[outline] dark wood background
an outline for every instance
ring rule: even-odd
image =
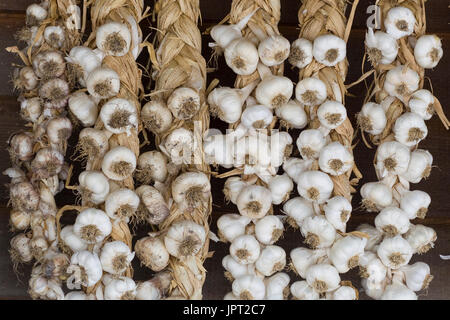
[[[412,262],[423,261],[430,264],[434,280],[427,291],[418,293],[421,299],[450,299],[450,261],[441,260],[439,254],[450,255],[450,203],[448,199],[450,179],[450,159],[449,155],[450,135],[442,126],[437,116],[428,121],[429,134],[419,147],[427,149],[433,154],[435,166],[429,179],[411,187],[429,192],[432,198],[430,210],[425,220],[415,221],[435,228],[438,238],[434,249],[421,256],[414,255]],[[17,44],[13,35],[23,26],[26,6],[36,1],[30,0],[1,0],[0,5],[0,146],[0,171],[9,167],[8,153],[5,151],[7,138],[13,133],[23,129],[23,121],[18,117],[19,105],[13,92],[10,78],[13,63],[21,63],[14,55],[6,52],[3,48]],[[8,192],[4,185],[9,182],[5,176],[0,177],[0,299],[28,299],[27,288],[30,266],[21,267],[18,276],[13,272],[8,253],[9,241],[13,234],[8,229],[9,210],[6,205]],[[435,33],[443,40],[444,56],[436,69],[427,71],[427,75],[432,81],[434,93],[440,100],[445,111],[450,100],[450,95],[448,89],[450,64],[449,1],[443,0],[436,0],[427,2],[427,33]],[[346,83],[350,83],[358,79],[361,74],[361,65],[364,49],[364,37],[367,17],[366,8],[375,1],[361,0],[358,6],[347,50],[350,66]],[[211,243],[210,250],[214,252],[214,256],[206,261],[207,277],[204,289],[204,299],[221,299],[231,288],[231,284],[224,278],[221,260],[228,252],[228,244],[220,243]],[[200,0],[202,17],[202,31],[221,20],[229,12],[231,0]],[[282,16],[279,28],[282,34],[292,41],[298,37],[297,11],[300,4],[300,0],[281,0],[282,8]],[[375,149],[367,149],[357,136],[355,140],[358,144],[354,151],[356,163],[364,176],[360,184],[376,180],[373,164]],[[211,222],[212,230],[216,231],[216,220],[222,213],[238,213],[237,208],[233,205],[225,204],[222,193],[223,181],[216,179],[212,179],[214,204]],[[350,89],[352,96],[346,97],[346,105],[350,119],[354,123],[356,113],[360,110],[365,93],[365,87],[362,83]],[[280,243],[288,254],[291,249],[302,245],[302,238],[299,231],[288,229]],[[223,60],[219,60],[220,73],[216,72],[210,73],[208,81],[218,77],[222,85],[232,86],[235,77],[226,66]],[[347,229],[352,230],[362,223],[372,223],[375,215],[355,209]],[[135,279],[142,280],[151,277],[151,272],[140,268],[136,260],[135,266]],[[354,285],[361,287],[356,269],[342,276],[343,280],[352,280]],[[60,205],[73,201],[73,196],[66,192],[57,198]],[[207,60],[211,53],[206,44],[211,40],[209,36],[204,35],[204,54]],[[286,73],[295,83],[298,77],[296,72],[286,65]],[[142,25],[144,35],[150,34],[149,21],[144,21]],[[354,208],[359,207],[360,197],[356,194],[353,201]],[[212,120],[211,126],[223,128],[221,121]],[[294,274],[290,273],[292,281],[300,280]],[[143,235],[146,230],[141,228],[136,232]],[[146,1],[151,7],[154,1]],[[362,293],[360,298],[368,298]]]

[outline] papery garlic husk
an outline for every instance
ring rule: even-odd
[[[9,141],[9,150],[10,157],[12,162],[19,161],[27,161],[32,159],[34,154],[34,138],[32,134],[28,132],[22,132],[13,135]]]
[[[86,85],[86,80],[89,74],[95,69],[99,68],[101,65],[102,59],[91,49],[84,46],[76,46],[71,49],[69,54],[66,58],[66,60],[69,64],[69,70],[73,73],[72,77],[77,80],[84,88]]]
[[[167,131],[171,127],[173,117],[172,114],[164,102],[160,101],[149,101],[142,107],[140,115],[145,128],[157,134]]]
[[[308,283],[308,282],[304,280],[302,281],[297,281],[293,283],[290,287],[290,291],[294,298],[294,299],[299,300],[319,300],[320,297],[318,292],[313,289]]]
[[[164,238],[164,243],[167,250],[172,256],[182,259],[198,254],[204,245],[206,238],[206,233],[204,228],[200,225],[192,221],[186,220],[182,220],[171,225],[168,230]]]
[[[345,273],[359,264],[359,257],[363,254],[367,239],[354,236],[345,236],[335,241],[329,252],[329,257],[331,262],[335,266],[339,273]]]
[[[12,261],[15,265],[19,263],[25,263],[29,262],[33,260],[33,255],[31,251],[30,243],[30,239],[23,233],[19,233],[10,240],[10,245],[11,247],[9,252]]]
[[[428,132],[427,126],[422,118],[418,115],[410,112],[406,112],[397,119],[393,128],[396,140],[402,143],[407,146],[411,147],[417,144],[421,141],[427,136]]]
[[[104,294],[104,300],[135,300],[136,292],[136,283],[131,278],[125,277],[120,277],[116,279],[112,279],[109,283],[105,285]]]
[[[346,198],[342,196],[335,196],[327,201],[324,207],[325,216],[328,221],[338,230],[342,232],[346,232],[346,225],[350,217],[352,210],[352,206],[350,202]]]
[[[169,216],[170,210],[163,196],[159,190],[154,187],[147,185],[142,185],[135,190],[140,199],[140,205],[138,209],[137,217],[138,221],[145,221],[151,224],[157,225],[161,223]]]
[[[363,185],[360,191],[362,198],[362,204],[365,209],[370,212],[376,212],[392,204],[393,199],[392,194],[392,189],[386,185],[380,182],[368,182]]]
[[[284,229],[283,223],[282,223],[281,219],[277,216],[272,215],[268,215],[259,220],[255,224],[255,236],[257,240],[263,244],[268,245],[274,244],[282,236]]]
[[[27,212],[23,211],[17,210],[13,208],[10,212],[10,223],[13,229],[16,230],[21,231],[25,230],[30,226],[31,214]]]
[[[405,234],[405,238],[412,248],[414,253],[418,253],[421,254],[425,253],[434,247],[434,243],[437,239],[437,235],[434,229],[423,225],[411,225],[409,232]]]
[[[167,106],[172,113],[175,118],[181,120],[187,120],[193,117],[197,113],[200,108],[200,98],[199,94],[196,90],[186,87],[179,87],[172,92],[167,101]]]
[[[301,197],[296,197],[291,199],[284,203],[283,207],[283,211],[288,217],[287,222],[291,227],[297,228],[301,225],[303,220],[308,217],[314,215],[314,210],[311,202]]]
[[[330,130],[335,129],[341,125],[345,120],[347,118],[347,114],[345,106],[341,103],[337,101],[328,100],[323,103],[320,106],[317,110],[317,115],[320,122],[322,126]]]
[[[77,217],[74,226],[74,233],[87,243],[92,244],[100,242],[104,239],[110,234],[112,230],[112,226],[109,218],[104,211],[98,209],[92,208],[88,208],[80,212]]]
[[[421,219],[425,218],[428,211],[428,208],[431,202],[431,198],[428,193],[418,190],[410,191],[403,194],[400,203],[400,208],[407,214],[409,219],[421,218]]]
[[[253,264],[242,264],[235,260],[231,255],[226,255],[222,260],[222,265],[226,271],[225,276],[228,280],[232,281],[244,275],[254,275],[255,273],[255,265]]]
[[[74,232],[74,226],[72,225],[68,225],[61,229],[60,236],[61,241],[60,245],[62,245],[64,252],[67,246],[72,252],[76,252],[80,251],[87,250],[88,246],[88,244],[76,234]]]
[[[429,265],[423,262],[417,262],[411,265],[407,265],[403,267],[398,270],[404,274],[405,282],[408,288],[414,291],[418,291],[422,290],[427,289],[430,283],[433,279],[433,277],[430,273],[430,269]]]
[[[407,264],[411,258],[413,253],[413,249],[407,240],[406,240],[399,235],[391,238],[384,238],[382,242],[378,245],[377,253],[384,265],[392,269],[397,269]]]
[[[306,272],[306,281],[313,289],[319,293],[323,293],[332,291],[336,290],[339,286],[340,282],[340,277],[338,272],[335,267],[328,264],[316,264],[311,266],[310,266]]]
[[[292,43],[288,60],[290,64],[300,69],[305,67],[310,64],[313,58],[313,47],[312,42],[308,40],[303,38],[299,38]]]
[[[412,93],[418,89],[419,85],[420,78],[417,72],[404,65],[398,65],[398,66],[388,71],[385,78],[384,85],[383,89],[390,95],[398,98],[404,103],[407,99]]]
[[[432,93],[428,90],[424,89],[420,89],[413,93],[409,101],[408,100],[408,105],[410,109],[413,113],[417,114],[425,120],[430,120],[434,113],[435,113],[434,106],[435,99]]]
[[[380,178],[382,178],[388,175],[399,175],[406,172],[410,158],[411,153],[408,147],[396,141],[387,141],[379,145],[377,150],[376,157],[376,163],[375,167]]]
[[[368,28],[365,38],[365,43],[367,55],[369,60],[374,67],[380,64],[389,64],[393,62],[397,56],[399,47],[397,43],[396,39],[387,33],[380,31],[374,32],[372,28]]]
[[[255,90],[255,97],[259,103],[271,108],[277,108],[288,102],[292,96],[293,92],[293,83],[289,78],[281,76],[269,75],[264,77],[262,81],[258,84]]]
[[[417,295],[413,291],[403,284],[397,281],[395,281],[391,284],[386,286],[386,287],[383,293],[380,298],[380,300],[416,300],[418,299]]]
[[[131,251],[129,247],[125,243],[121,241],[113,241],[105,244],[102,249],[100,256],[100,260],[102,265],[103,270],[112,274],[118,275],[123,274],[130,265],[135,253]]]
[[[357,297],[357,293],[358,291],[354,288],[350,286],[341,286],[336,290],[327,294],[326,296],[327,300],[358,300]]]
[[[264,282],[258,277],[254,275],[244,275],[239,277],[233,281],[232,287],[232,291],[235,296],[242,300],[262,300],[265,296],[266,290]]]
[[[295,90],[295,96],[298,101],[307,106],[313,106],[318,105],[324,102],[327,97],[327,89],[325,83],[321,80],[317,78],[313,77],[309,77],[301,80],[297,83]]]
[[[396,39],[399,39],[406,36],[411,35],[414,31],[416,20],[413,12],[409,8],[398,6],[390,9],[387,13],[383,23],[386,29],[386,32]]]
[[[40,97],[33,97],[35,98],[25,99],[20,99],[19,97],[20,105],[20,113],[22,118],[27,121],[36,122],[41,115],[42,111],[42,102]]]
[[[288,58],[290,51],[290,44],[288,40],[281,35],[274,34],[268,37],[259,43],[258,47],[258,51],[261,62],[267,66],[270,67],[278,65],[284,62]]]
[[[137,256],[142,264],[154,271],[158,272],[164,269],[168,265],[170,256],[164,244],[163,239],[155,234],[150,233],[149,236],[139,239],[136,243],[134,248]]]
[[[57,150],[49,147],[40,149],[36,154],[35,157],[31,163],[32,168],[34,177],[38,179],[45,179],[58,174],[61,170],[64,163],[64,156]]]
[[[255,263],[256,269],[265,276],[268,277],[275,273],[283,270],[286,264],[286,254],[283,248],[273,245],[269,245],[262,249],[260,254],[258,258]]]
[[[258,51],[254,43],[244,38],[239,38],[230,42],[228,46],[225,48],[224,55],[227,64],[233,71],[235,73],[239,75],[249,75],[256,71],[257,66],[259,59]]]
[[[370,134],[375,135],[382,133],[386,125],[387,121],[385,112],[381,106],[381,105],[372,102],[368,102],[364,104],[360,112],[357,116],[357,122],[361,129]]]
[[[39,25],[40,22],[47,18],[48,12],[42,5],[33,3],[28,6],[26,10],[26,24],[29,26]]]
[[[91,96],[97,99],[105,99],[110,98],[117,95],[120,89],[120,80],[119,76],[116,71],[107,67],[98,67],[89,73],[86,79],[86,86],[88,91]]]
[[[108,178],[100,171],[83,171],[79,176],[79,184],[80,192],[82,196],[82,200],[86,203],[92,203],[97,205],[104,202],[110,190]]]
[[[435,67],[443,56],[443,53],[441,39],[435,35],[423,35],[418,38],[414,48],[414,56],[417,63],[423,68],[430,69]]]
[[[136,156],[131,150],[126,147],[122,146],[118,146],[109,150],[105,155],[102,162],[102,171],[109,179],[117,181],[121,181],[132,175],[136,167]]]
[[[321,170],[331,175],[337,176],[343,174],[348,171],[352,169],[354,162],[353,156],[349,149],[338,142],[332,142],[327,145],[321,149],[319,157],[319,166]]]
[[[346,55],[346,42],[342,39],[332,34],[325,34],[315,38],[313,44],[313,55],[316,60],[326,66],[333,66],[345,59]]]
[[[245,234],[245,230],[247,225],[251,222],[250,218],[236,214],[224,214],[218,219],[217,224],[219,236],[222,239],[226,241],[231,242],[237,237],[241,235]]]
[[[32,67],[28,66],[27,66],[20,69],[16,69],[14,75],[14,88],[16,89],[29,91],[33,90],[38,86],[39,82],[39,80]]]
[[[249,107],[248,107],[242,112],[241,117],[241,123],[248,128],[261,129],[265,128],[271,124],[273,119],[273,115],[272,110],[264,105],[254,105]]]
[[[327,174],[317,170],[313,170],[311,171],[306,171],[300,174],[298,178],[297,184],[297,188],[300,195],[304,198],[319,204],[323,203],[330,198],[332,192],[334,187],[333,181],[331,179]]]
[[[417,149],[411,152],[411,157],[409,162],[408,169],[402,174],[402,178],[412,183],[418,183],[424,178],[428,178],[431,172],[432,165],[433,161],[433,157],[429,151],[421,149]]]
[[[379,283],[385,280],[387,275],[387,268],[378,257],[375,253],[369,251],[365,251],[359,258],[359,275],[364,279],[365,279],[371,283]]]
[[[138,119],[137,112],[136,108],[132,102],[126,99],[118,98],[114,98],[105,103],[102,107],[99,115],[106,129],[111,132],[115,134],[119,134],[124,132],[130,135],[132,129],[137,129],[138,125]]]
[[[69,95],[69,84],[65,80],[58,78],[54,78],[49,80],[42,84],[39,90],[39,95],[45,107],[49,109],[61,109],[65,107],[68,101]],[[46,110],[46,113],[44,110],[44,115],[50,113],[52,110]]]
[[[409,229],[411,224],[410,224],[408,215],[402,210],[396,207],[386,207],[380,211],[380,212],[375,218],[374,222],[377,229],[381,232],[385,233],[389,237],[399,235],[406,233]]]
[[[44,31],[44,38],[47,43],[48,44],[54,48],[60,48],[64,45],[65,39],[65,32],[63,28],[59,26],[47,26]]]
[[[157,151],[149,151],[140,154],[137,161],[136,177],[141,183],[145,184],[149,184],[154,181],[163,182],[166,180],[168,173],[167,164],[167,160],[165,156],[161,152]]]
[[[96,35],[96,44],[98,48],[108,55],[117,56],[122,56],[128,53],[131,43],[131,34],[126,24],[121,23],[112,21],[104,24],[97,28]]]
[[[190,164],[194,149],[194,137],[192,131],[191,131],[182,127],[172,131],[166,138],[161,147],[162,151],[168,156],[173,163],[177,165],[184,164]]]
[[[374,250],[378,244],[382,241],[384,234],[378,230],[374,227],[368,224],[363,224],[359,226],[358,226],[356,230],[365,233],[369,235],[369,239],[368,237],[365,247],[365,250],[368,251]]]
[[[234,204],[236,204],[237,198],[240,194],[242,190],[248,184],[244,181],[243,181],[241,177],[237,176],[232,176],[234,177],[230,177],[225,181],[224,186],[223,192],[225,196],[226,201],[230,201]]]
[[[208,176],[202,172],[186,172],[179,175],[172,183],[172,196],[174,200],[180,207],[185,208],[202,208],[207,206],[207,202],[210,196],[211,190],[211,185]]]
[[[234,156],[234,146],[229,136],[218,133],[209,136],[204,139],[203,146],[203,151],[205,155],[205,161],[209,164],[220,165],[226,168],[230,168],[233,166]]]
[[[265,300],[286,300],[289,294],[289,289],[288,284],[289,286],[290,279],[289,275],[283,272],[279,272],[270,277],[265,279],[266,293]]]
[[[159,272],[150,280],[138,283],[136,291],[136,300],[159,300],[163,298],[167,292],[169,288],[172,278],[169,272]]]
[[[35,189],[32,184],[26,181],[21,182],[10,185],[10,189],[9,198],[11,202],[13,208],[20,211],[31,212],[37,210],[39,203],[40,199],[39,194]]]
[[[98,112],[98,108],[96,103],[90,96],[83,92],[74,92],[69,98],[68,102],[69,108],[71,112],[81,123],[85,127],[89,127],[94,125],[97,119]]]
[[[67,269],[67,273],[71,275],[69,277],[67,280],[67,285],[70,290],[75,288],[80,289],[80,285],[88,287],[95,285],[101,278],[103,273],[102,266],[99,258],[97,254],[86,251],[82,251],[72,254],[70,265]]]
[[[277,108],[276,108],[275,112],[278,118],[280,118],[280,124],[287,128],[299,129],[303,129],[307,124],[307,116],[302,105],[295,100],[290,100],[284,104]]]
[[[250,185],[243,188],[237,198],[236,203],[240,214],[248,217],[252,219],[259,219],[265,216],[268,212],[271,206],[272,199],[270,190],[262,186],[256,185]]]
[[[254,236],[250,235],[243,235],[236,237],[233,241],[230,246],[230,253],[233,258],[238,262],[245,265],[252,264],[256,262],[260,255],[260,251],[261,251],[259,243]]]
[[[289,196],[293,189],[294,185],[292,179],[285,173],[282,175],[277,175],[271,178],[269,181],[268,187],[271,193],[272,199],[272,203],[277,205],[289,199]]]
[[[300,227],[301,232],[304,238],[305,238],[304,242],[312,248],[315,249],[324,248],[328,247],[332,245],[335,239],[336,235],[336,229],[329,223],[325,217],[321,216],[310,216],[304,219]]]
[[[92,128],[85,128],[80,131],[77,148],[79,149],[82,156],[86,156],[90,159],[96,158],[97,159],[101,159],[108,150],[109,148],[109,144],[108,137],[104,131],[98,129]]]
[[[63,56],[61,52],[57,51],[44,51],[37,54],[33,59],[33,69],[37,77],[42,80],[46,80],[59,77],[63,75],[65,71],[65,61]]]

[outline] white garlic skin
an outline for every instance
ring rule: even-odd
[[[410,159],[411,152],[408,147],[396,141],[388,141],[384,142],[378,146],[376,156],[376,163],[375,165],[378,175],[382,178],[388,175],[398,175],[403,174],[407,170]]]
[[[10,138],[9,143],[9,150],[12,161],[18,160],[21,161],[27,161],[32,159],[34,154],[34,149],[33,151],[34,143],[34,139],[32,134],[27,132],[22,132],[14,135]]]
[[[406,284],[408,288],[414,291],[419,291],[427,288],[429,284],[433,278],[430,273],[430,269],[429,265],[423,262],[417,262],[411,265],[407,265],[399,269],[399,271],[403,272],[405,280],[405,284]]]
[[[194,139],[192,131],[191,131],[182,127],[172,131],[166,138],[163,145],[164,149],[164,153],[170,158],[173,163],[178,165],[183,163],[188,164],[191,160],[192,155],[194,146]]]
[[[122,56],[128,53],[131,43],[131,34],[126,24],[121,23],[112,21],[104,24],[97,28],[96,35],[96,44],[98,48],[108,55],[117,56]]]
[[[294,220],[299,227],[303,220],[308,217],[314,215],[314,211],[311,202],[301,197],[296,197],[291,199],[284,203],[283,207],[283,211],[286,215]]]
[[[306,171],[311,169],[313,163],[313,159],[306,159],[306,160],[299,158],[293,157],[289,157],[291,158],[284,159],[283,165],[282,166],[284,171],[294,182],[298,183],[300,175],[301,174]]]
[[[171,127],[173,119],[172,113],[167,107],[165,103],[161,101],[149,101],[142,107],[140,116],[146,129],[158,134],[167,131]]]
[[[20,110],[21,116],[24,120],[33,122],[33,123],[37,121],[40,116],[42,112],[41,100],[38,96],[33,98],[20,100]]]
[[[70,291],[72,292],[68,292],[64,297],[64,300],[87,300],[90,298],[82,291]]]
[[[235,296],[241,299],[250,300],[260,300],[264,299],[266,290],[264,282],[259,277],[252,275],[244,275],[234,280],[232,286],[232,291]]]
[[[305,105],[309,106],[313,106],[318,105],[322,103],[326,100],[327,96],[327,89],[325,83],[321,80],[317,78],[313,77],[309,77],[301,80],[297,83],[295,90],[295,96],[298,101]]]
[[[431,170],[433,161],[433,157],[429,151],[421,149],[416,149],[411,153],[411,157],[409,163],[408,168],[405,173],[401,174],[403,178],[412,183],[418,183],[424,178],[428,178]]]
[[[231,168],[233,165],[234,157],[234,145],[230,140],[228,135],[223,135],[219,133],[218,134],[214,134],[204,139],[203,146],[203,151],[205,155],[205,161],[209,164],[220,165],[225,168]]]
[[[234,259],[231,255],[226,255],[222,260],[222,265],[226,271],[230,273],[234,280],[244,275],[254,275],[255,273],[255,265],[253,264],[242,264]]]
[[[145,179],[143,178],[145,184],[149,184],[149,178],[153,181],[164,182],[166,179],[168,174],[167,161],[166,157],[160,152],[155,150],[146,152],[140,154],[137,161],[137,168],[142,171],[146,175]]]
[[[49,50],[51,51],[43,51],[36,54],[33,58],[33,69],[37,77],[42,80],[46,80],[59,77],[63,75],[65,71],[65,61],[61,52],[55,51]]]
[[[133,103],[126,99],[118,98],[114,98],[105,103],[102,107],[99,115],[106,129],[114,134],[127,133],[128,137],[130,135],[132,129],[137,129],[138,125],[138,119],[137,110]]]
[[[103,272],[101,263],[99,257],[94,253],[87,251],[81,251],[73,254],[71,258],[71,266],[75,265],[79,266],[83,268],[86,275],[86,279],[83,279],[83,285],[89,287],[94,285],[101,279]]]
[[[381,64],[390,64],[396,59],[398,52],[399,47],[397,43],[396,39],[387,33],[380,31],[376,31],[374,32],[372,28],[368,28],[365,39],[366,51],[368,50],[369,58],[374,65]],[[375,51],[377,55],[370,53]],[[381,53],[380,57],[376,56]]]
[[[335,267],[328,264],[316,264],[309,267],[306,273],[306,280],[308,284],[320,293],[333,291],[338,288],[341,280],[338,272]],[[317,285],[320,280],[326,286],[318,288]]]
[[[294,298],[298,300],[319,300],[320,297],[318,292],[317,292],[307,283],[308,282],[304,280],[302,281],[297,281],[291,284],[290,291]]]
[[[430,69],[436,67],[443,55],[443,51],[442,46],[441,39],[435,35],[422,35],[417,41],[414,48],[414,56],[417,63],[423,68]]]
[[[275,243],[281,236],[284,230],[283,224],[280,218],[274,215],[268,215],[259,220],[255,224],[255,236],[258,241],[265,245],[271,245]]]
[[[206,233],[204,228],[200,225],[192,221],[187,220],[183,220],[172,224],[164,238],[164,243],[167,250],[171,255],[181,259],[185,258],[189,256],[196,255],[202,248],[205,242],[206,238]],[[190,244],[189,248],[185,248],[185,244],[186,240],[189,240]]]
[[[18,262],[25,263],[29,262],[33,260],[33,255],[31,251],[30,243],[30,239],[23,233],[19,233],[10,240],[10,244],[11,248],[10,250],[11,258],[14,263]]]
[[[317,170],[312,170],[310,171],[306,171],[300,174],[297,183],[297,188],[300,195],[306,199],[315,202],[319,204],[323,203],[330,198],[332,192],[334,187],[333,181],[331,179],[327,174]]]
[[[311,216],[304,219],[300,227],[301,232],[306,241],[312,248],[317,249],[330,247],[333,243],[335,239],[336,235],[336,229],[322,216]]]
[[[236,176],[234,177],[230,177],[225,181],[224,186],[223,193],[224,191],[225,198],[227,201],[231,201],[234,204],[236,204],[237,198],[241,192],[242,189],[246,186],[247,186],[247,183],[241,179],[241,177]]]
[[[341,286],[336,290],[330,293],[327,293],[327,299],[332,300],[357,300],[356,292],[355,289],[349,286]]]
[[[91,244],[100,242],[104,239],[110,234],[112,230],[112,226],[109,217],[101,210],[93,208],[88,208],[80,212],[77,217],[75,222],[73,232],[78,236],[86,242]],[[88,237],[85,237],[84,227],[95,227],[96,231],[94,235],[89,234]]]
[[[384,238],[378,247],[377,253],[384,265],[392,269],[397,269],[407,264],[411,258],[413,253],[413,249],[407,241],[399,235],[391,238]]]
[[[151,234],[149,236],[139,239],[136,243],[134,248],[137,256],[142,264],[156,272],[160,271],[167,267],[169,261],[170,255],[165,246],[162,238]]]
[[[172,186],[172,196],[175,202],[182,206],[195,207],[204,204],[209,199],[211,191],[211,186],[209,178],[205,173],[201,172],[186,172],[181,174],[173,181]],[[191,200],[190,195],[191,191],[195,193],[193,198]],[[199,200],[203,203],[198,203]]]
[[[288,199],[290,194],[293,190],[294,186],[292,179],[285,173],[282,175],[277,175],[271,178],[269,182],[268,187],[271,192],[272,199],[272,203],[276,205],[280,204]]]
[[[323,102],[317,110],[317,115],[320,122],[322,126],[330,130],[335,129],[341,125],[345,120],[347,118],[347,114],[345,106],[341,103],[337,101],[328,100]]]
[[[290,64],[300,69],[305,67],[311,63],[313,58],[313,47],[312,42],[308,40],[303,38],[299,38],[294,41],[291,46],[290,53],[288,60]]]
[[[119,75],[112,69],[105,67],[98,67],[89,73],[86,79],[86,86],[89,93],[92,97],[99,99],[105,99],[110,98],[118,94],[121,86],[120,81]]]
[[[245,230],[247,225],[251,222],[250,218],[236,214],[224,214],[218,219],[217,224],[218,229],[221,236],[225,238],[226,241],[231,242],[237,237],[245,234]]]
[[[418,298],[416,294],[410,289],[406,286],[401,283],[397,282],[394,282],[393,284],[387,285],[385,289],[383,294],[381,295],[380,300],[417,300]]]
[[[87,250],[88,244],[77,235],[74,232],[74,226],[72,225],[68,225],[63,228],[60,233],[60,237],[62,241],[63,244],[67,246],[74,252],[83,251],[83,250]]]
[[[236,237],[233,241],[230,246],[230,255],[237,261],[242,264],[252,264],[256,262],[260,255],[261,248],[259,243],[254,236],[250,235],[243,235]]]
[[[307,124],[307,116],[302,105],[295,100],[289,100],[288,102],[275,109],[276,116],[281,119],[288,128],[303,129]]]
[[[250,185],[243,188],[237,198],[236,203],[240,214],[248,217],[252,219],[259,219],[265,216],[268,212],[271,206],[272,199],[270,190],[262,186],[256,185]]]
[[[336,176],[341,175],[345,173],[353,168],[354,162],[353,156],[348,147],[343,146],[341,143],[336,141],[329,144],[322,148],[319,155],[319,166],[321,170],[331,175]]]
[[[296,141],[297,146],[300,153],[304,159],[311,159],[318,158],[322,149],[327,143],[326,138],[320,130],[316,129],[308,129],[302,131]]]
[[[411,147],[417,144],[421,141],[427,137],[428,131],[427,127],[423,119],[418,115],[414,113],[410,112],[406,112],[397,119],[394,125],[393,130],[395,135],[395,139],[400,142],[409,147]]]
[[[433,95],[429,90],[425,89],[420,89],[413,93],[409,101],[408,100],[408,105],[411,111],[412,112],[417,114],[425,120],[430,120],[433,115],[435,111],[434,108],[434,103],[435,99]]]
[[[34,90],[38,85],[39,84],[39,80],[34,71],[32,67],[28,66],[21,68],[17,75],[17,80],[21,82],[17,85],[18,89],[22,89],[28,91]]]
[[[290,280],[289,275],[283,272],[278,272],[265,280],[266,291],[266,295],[265,300],[286,300],[285,290],[289,284]]]
[[[60,48],[63,46],[65,39],[65,32],[63,28],[59,26],[47,26],[44,31],[44,38],[48,44],[55,48]]]
[[[200,98],[199,93],[195,90],[191,88],[185,87],[179,87],[172,92],[167,101],[167,106],[172,113],[175,118],[181,120],[186,120],[191,118],[197,113],[200,108]]]
[[[285,61],[288,57],[290,52],[290,44],[288,40],[282,36],[274,34],[268,37],[259,43],[258,50],[259,56],[262,63],[269,67],[279,65]]]
[[[139,198],[142,205],[139,209],[139,215],[142,215],[142,219],[153,225],[157,225],[163,222],[169,216],[170,210],[168,206],[164,197],[159,190],[154,187],[147,185],[141,185],[135,191]]]
[[[428,193],[418,190],[410,191],[404,193],[400,201],[400,208],[407,214],[409,219],[415,219],[416,217],[420,218],[424,218],[428,210],[428,208],[431,202],[431,198]]]
[[[414,253],[417,253],[421,254],[425,253],[430,249],[434,247],[434,241],[436,241],[437,237],[436,231],[432,228],[423,225],[417,224],[419,225],[411,225],[410,230],[405,234],[405,238],[411,247]]]
[[[248,128],[252,128],[259,129],[265,128],[271,124],[273,117],[272,110],[264,105],[254,105],[249,107],[248,107],[242,112],[241,117],[241,123]]]
[[[105,285],[104,292],[104,300],[134,300],[136,295],[136,290],[137,286],[133,279],[126,277],[121,277],[116,279],[112,279],[109,283]]]
[[[111,274],[119,275],[126,271],[134,257],[135,253],[132,253],[130,249],[124,242],[120,241],[113,241],[105,244],[102,249],[100,256],[100,260],[102,265],[103,270]],[[120,258],[123,260],[120,269],[116,264],[116,259]]]
[[[102,171],[109,179],[117,181],[121,181],[132,175],[136,167],[136,156],[131,150],[126,147],[121,146],[117,146],[109,150],[105,155],[102,162]],[[113,168],[117,165],[122,165],[123,169],[118,172],[116,168]]]
[[[393,199],[392,194],[392,189],[386,185],[380,182],[369,182],[364,184],[361,188],[360,192],[363,200],[363,204],[366,210],[370,212],[376,212],[392,204]]]
[[[30,226],[31,214],[27,212],[14,209],[13,208],[10,212],[10,223],[14,230],[16,230],[20,231],[25,230]]]
[[[383,22],[386,29],[386,32],[396,39],[399,39],[406,36],[410,35],[414,32],[414,28],[416,21],[414,14],[410,9],[402,6],[398,6],[390,9],[387,13],[385,18]]]
[[[82,46],[76,46],[71,49],[68,57],[66,57],[66,61],[72,64],[81,69],[81,75],[79,75],[78,81],[84,88],[86,85],[86,80],[88,75],[95,69],[100,67],[102,62],[100,58],[92,49]]]
[[[46,9],[42,6],[38,4],[33,3],[28,6],[26,10],[27,25],[38,25],[42,20],[46,19],[48,14]]]
[[[288,102],[292,96],[294,87],[292,82],[289,78],[281,76],[269,75],[262,80],[257,86],[255,90],[255,97],[258,102],[270,108],[276,108]]]
[[[419,88],[420,77],[417,72],[404,65],[398,65],[398,66],[390,70],[386,73],[386,77],[384,83],[383,89],[390,95],[398,98],[404,103],[408,97]]]
[[[342,196],[335,196],[327,201],[324,207],[325,216],[328,221],[333,225],[333,227],[342,232],[346,232],[346,225],[351,215],[352,210],[352,206],[350,202],[346,198]]]
[[[387,121],[385,112],[381,106],[381,105],[372,102],[368,102],[364,104],[358,116],[358,122],[362,129],[366,132],[373,135],[377,135],[382,133],[385,128]]]
[[[93,99],[84,92],[76,92],[71,95],[68,102],[69,108],[71,112],[81,123],[85,127],[89,127],[94,125],[97,119],[98,113],[98,109],[97,105]]]
[[[383,234],[374,227],[368,224],[363,224],[359,226],[358,226],[356,230],[365,233],[369,235],[369,239],[367,239],[367,242],[365,246],[365,250],[367,251],[371,251],[375,249],[377,245],[381,242],[383,238]]]
[[[269,245],[262,249],[260,254],[258,258],[255,263],[256,269],[265,276],[268,277],[279,271],[283,270],[286,264],[286,254],[283,248],[275,245]]]
[[[249,75],[256,71],[257,65],[259,60],[259,56],[258,51],[255,45],[250,41],[244,38],[239,38],[230,42],[229,45],[225,48],[224,55],[227,64],[236,74],[241,75]]]
[[[376,254],[370,251],[365,251],[359,258],[360,273],[362,277],[370,283],[380,283],[386,279],[387,273],[387,268],[378,257]]]
[[[386,207],[380,211],[380,212],[375,218],[374,222],[376,227],[380,232],[384,232],[389,236],[393,236],[399,234],[404,234],[409,230],[410,226],[409,218],[405,212],[399,208],[395,207]]]
[[[346,273],[352,268],[356,267],[359,261],[359,257],[364,253],[364,250],[367,240],[366,238],[361,238],[353,236],[346,236],[335,241],[329,252],[329,257],[331,262],[335,266],[339,273]]]
[[[87,202],[91,202],[97,205],[104,202],[110,190],[108,178],[100,171],[91,171],[87,170],[80,173],[79,178],[79,182],[82,193],[86,191],[87,198],[82,199]]]
[[[334,66],[338,63],[345,59],[346,55],[346,44],[344,40],[334,35],[330,34],[325,34],[315,38],[313,44],[313,55],[316,60],[326,66]]]

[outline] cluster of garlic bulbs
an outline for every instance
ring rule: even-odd
[[[362,225],[357,229],[371,235],[360,264],[363,287],[367,295],[375,299],[417,299],[416,292],[426,288],[432,279],[429,266],[422,262],[408,264],[413,254],[423,254],[432,248],[437,237],[435,231],[431,228],[420,224],[414,225],[411,220],[425,218],[431,199],[427,192],[419,190],[410,191],[410,184],[418,183],[429,176],[432,166],[433,157],[427,150],[418,148],[418,143],[427,136],[428,131],[425,121],[430,119],[436,111],[447,127],[448,123],[438,101],[429,90],[423,89],[424,75],[424,68],[434,68],[442,56],[441,40],[436,35],[425,35],[424,7],[422,2],[412,0],[403,2],[398,6],[394,6],[391,2],[381,1],[379,5],[383,16],[383,29],[379,31],[368,29],[365,42],[367,55],[375,70],[376,87],[369,93],[368,98],[375,96],[376,102],[366,102],[358,115],[358,122],[363,132],[369,134],[370,140],[378,146],[376,151],[375,166],[378,181],[365,183],[361,189],[363,207],[370,212],[378,212],[373,225]]]

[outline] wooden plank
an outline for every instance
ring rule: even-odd
[[[39,1],[33,0],[2,0],[0,4],[0,12],[5,11],[3,12],[16,11],[25,11],[27,7],[31,4],[35,3],[39,3]]]

